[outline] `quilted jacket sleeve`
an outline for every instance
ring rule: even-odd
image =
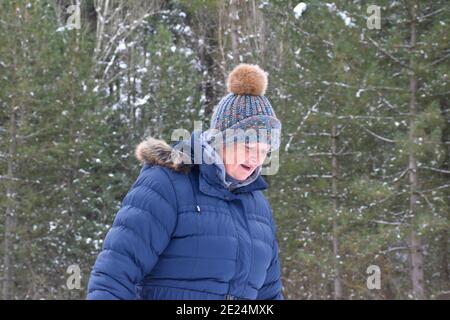
[[[276,237],[276,226],[272,218],[273,234],[274,239],[273,248],[272,259],[267,271],[266,279],[262,287],[258,291],[257,300],[285,300],[282,290],[281,271],[279,256],[279,250],[278,241]]]
[[[168,244],[176,224],[177,211],[175,193],[168,175],[159,167],[143,168],[139,176],[123,200],[121,207],[117,213],[112,226],[105,238],[101,251],[98,256],[91,272],[88,287],[87,300],[98,299],[102,300],[117,299],[136,299],[135,284],[139,283],[145,275],[149,273],[157,262],[159,256]]]

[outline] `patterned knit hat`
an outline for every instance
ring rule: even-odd
[[[277,118],[273,109],[268,99],[264,96],[268,82],[266,73],[258,65],[246,64],[243,63],[236,66],[228,76],[227,83],[227,89],[229,93],[223,97],[215,108],[211,119],[210,130],[217,131],[222,135],[221,139],[227,143],[233,141],[250,142],[263,142],[271,145],[271,150],[279,149],[280,141],[281,123]]]

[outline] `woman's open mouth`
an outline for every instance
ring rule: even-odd
[[[241,165],[241,166],[244,170],[249,171],[251,171],[252,167],[242,164]]]

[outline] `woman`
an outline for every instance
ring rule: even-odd
[[[267,86],[267,74],[256,65],[240,64],[229,75],[227,81],[228,94],[220,101],[213,114],[210,129],[204,132],[194,131],[190,138],[170,146],[165,141],[149,137],[136,147],[136,156],[144,165],[139,176],[124,199],[112,227],[107,234],[101,252],[98,256],[90,276],[87,299],[149,299],[153,300],[192,299],[283,299],[276,229],[270,205],[261,191],[269,187],[261,175],[262,165],[268,154],[279,147],[281,124],[264,94]],[[235,132],[252,131],[258,134],[243,136]]]

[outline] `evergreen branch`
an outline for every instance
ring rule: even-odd
[[[357,124],[357,125],[370,134],[375,137],[383,141],[391,143],[395,143],[395,140],[389,139],[381,136],[375,133],[363,126],[364,125]]]
[[[429,66],[432,66],[437,64],[445,60],[450,57],[450,53],[449,53],[445,55],[444,56],[439,58],[440,59],[437,59],[429,64]]]
[[[35,137],[46,132],[49,132],[54,129],[52,128],[45,128],[36,131],[30,134],[23,136],[18,136],[18,139],[25,140]]]
[[[399,64],[403,67],[407,69],[411,70],[411,69],[408,65],[401,61],[390,53],[385,49],[381,47],[378,43],[369,36],[367,38],[371,41],[373,45],[383,53],[394,61]]]
[[[15,181],[20,182],[33,183],[40,184],[40,181],[38,180],[33,180],[21,178],[14,177],[10,177],[2,175],[0,175],[0,181],[3,180]]]
[[[344,153],[340,152],[336,153],[328,152],[319,152],[317,153],[308,153],[307,156],[315,157],[316,156],[337,156],[352,155],[356,155],[354,154],[360,155],[363,153],[361,152],[346,152]]]
[[[426,202],[431,210],[433,211],[434,208],[432,204],[426,195],[421,192],[418,192],[418,193]]]
[[[442,12],[444,12],[444,8],[441,8],[432,12],[417,18],[417,20],[419,23],[424,21],[426,19],[430,17],[432,17]]]
[[[380,224],[391,225],[403,225],[403,223],[401,222],[393,222],[378,220],[369,220],[372,222]]]
[[[448,174],[450,174],[450,170],[447,170],[441,169],[425,166],[420,166],[417,168],[421,169],[425,169],[430,170],[436,172]]]
[[[402,115],[410,115],[407,113],[401,112],[397,110],[398,107],[393,105],[391,102],[384,97],[379,97],[381,98],[381,102],[389,108],[387,109],[394,111],[399,114]]]
[[[332,177],[332,175],[324,175],[312,174],[310,175],[303,175],[300,177],[309,178],[318,178],[331,179]]]
[[[400,175],[392,181],[392,183],[396,183],[397,182],[409,172],[409,168],[405,169],[404,171],[402,171]]]
[[[294,133],[290,134],[289,140],[288,141],[285,146],[285,152],[288,152],[291,143],[293,139],[298,133],[303,126],[306,121],[312,113],[317,113],[318,111],[317,106],[318,108],[318,106],[325,96],[329,89],[327,88],[324,93],[320,96],[314,105],[310,108],[309,108],[307,112],[296,129]]]
[[[341,116],[337,116],[336,118],[340,120],[347,119],[355,120],[362,119],[372,119],[376,120],[385,119],[390,119],[394,120],[398,119],[397,117],[389,116],[361,116],[347,115],[343,115]],[[323,113],[323,115],[328,117],[332,117],[332,115],[331,114]]]
[[[389,87],[381,86],[379,87],[371,86],[363,89],[365,91],[371,91],[388,90],[393,91],[408,92],[408,90],[406,89],[394,87]],[[329,85],[334,85],[340,87],[356,89],[361,89],[359,86],[350,85],[345,83],[340,82],[336,82],[322,81],[322,84]]]
[[[365,210],[372,208],[385,202],[392,198],[403,195],[409,192],[410,191],[402,191],[390,195],[385,198],[379,200],[371,203],[368,205],[363,206],[357,209],[359,213],[360,213]]]
[[[423,193],[427,192],[430,192],[438,190],[443,190],[441,189],[449,188],[450,186],[450,184],[445,184],[447,185],[443,185],[435,188],[418,191]]]
[[[313,132],[312,133],[308,132],[304,132],[303,135],[304,136],[326,136],[328,137],[332,135],[326,132],[321,132],[317,133]]]
[[[396,251],[405,250],[409,250],[409,247],[408,246],[404,246],[402,247],[396,247],[390,248],[386,250],[382,251],[380,251],[381,254],[385,254]]]

